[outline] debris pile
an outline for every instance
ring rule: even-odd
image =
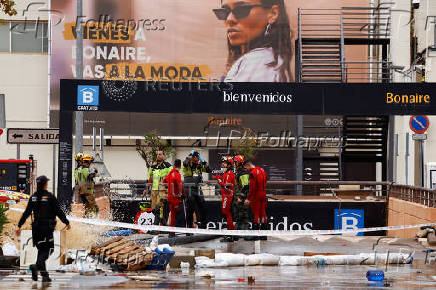
[[[153,259],[157,254],[150,250],[142,247],[130,241],[121,237],[117,237],[99,245],[91,249],[90,254],[95,256],[106,257],[109,262],[113,262],[129,271],[141,270],[145,268],[152,263]]]

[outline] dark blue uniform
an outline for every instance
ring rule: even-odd
[[[46,190],[42,190],[42,191],[34,193],[31,197],[25,210],[18,224],[19,229],[23,225],[28,217],[33,213],[32,228],[32,232],[33,244],[38,250],[37,262],[36,263],[37,270],[41,271],[42,276],[48,276],[45,263],[48,258],[54,249],[54,241],[53,234],[56,224],[56,216],[65,224],[69,226],[69,222],[61,208],[55,196]]]

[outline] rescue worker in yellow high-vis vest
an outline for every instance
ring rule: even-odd
[[[91,154],[83,154],[82,159],[81,166],[75,170],[75,178],[77,186],[79,190],[79,194],[84,204],[85,212],[85,217],[89,217],[94,216],[98,213],[98,208],[95,199],[94,184],[94,178],[98,172],[96,168],[90,169],[90,165],[94,159]]]
[[[150,193],[152,211],[155,217],[154,224],[157,225],[161,224],[166,226],[166,220],[168,219],[169,209],[167,198],[167,190],[163,180],[169,173],[173,168],[171,164],[165,161],[165,155],[164,151],[160,150],[156,152],[156,162],[149,168],[148,173],[148,181],[151,185],[151,195]],[[146,194],[146,191],[143,193]]]

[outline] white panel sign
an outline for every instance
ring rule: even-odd
[[[8,136],[7,140],[9,144],[59,144],[59,129],[30,129],[32,128],[20,129],[8,129]]]

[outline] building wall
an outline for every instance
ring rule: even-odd
[[[48,95],[49,59],[48,54],[6,53],[0,53],[0,92],[6,96],[6,119],[8,128],[44,128],[48,126]],[[390,57],[394,65],[410,68],[410,1],[397,0],[393,8],[392,17],[392,34],[390,50]],[[105,147],[105,160],[109,171],[114,178],[122,178],[143,179],[146,173],[145,163],[136,152],[132,142],[130,147]],[[414,143],[411,139],[411,134],[408,123],[410,116],[395,116],[395,132],[398,136],[398,150],[396,174],[396,183],[414,184]],[[418,51],[421,51],[434,43],[433,34],[434,26],[430,24],[426,31],[425,22],[428,16],[436,16],[436,1],[428,0],[422,0],[420,9],[415,10],[415,32],[418,37]],[[29,154],[33,154],[38,161],[38,174],[45,174],[51,177],[53,169],[53,150],[51,145],[21,145],[21,158],[27,158]],[[47,20],[49,0],[39,1],[35,4],[29,0],[16,2],[18,13],[15,17],[1,17],[7,20],[21,20],[25,19],[34,20]],[[436,141],[436,127],[431,125],[424,149],[425,162],[436,162],[436,151],[432,150]],[[16,145],[7,145],[5,132],[0,138],[0,159],[16,158]],[[436,82],[436,71],[433,67],[434,56],[428,56],[426,64],[426,82]],[[186,147],[177,149],[177,158],[184,159],[191,149]],[[396,82],[412,81],[399,73],[395,73],[394,78]],[[409,142],[409,152],[410,156],[406,158],[406,142]],[[430,117],[430,124],[436,124],[436,117]],[[202,151],[206,160],[210,159],[206,150]],[[409,132],[410,139],[406,140],[406,132]],[[406,169],[408,173],[408,180],[406,180]],[[89,147],[85,147],[85,151],[89,151]],[[405,161],[408,158],[408,167]]]
[[[415,10],[415,34],[418,39],[418,47],[417,51],[420,52],[427,50],[425,55],[426,59],[425,74],[425,82],[436,82],[436,54],[427,48],[434,46],[435,42],[434,35],[434,23],[436,19],[436,2],[431,0],[421,0],[420,8]]]
[[[406,71],[410,66],[410,1],[403,1],[394,1],[395,3],[392,7],[392,14],[390,56],[390,60],[394,66],[403,67]],[[414,169],[412,165],[414,156],[413,147],[411,143],[411,136],[408,141],[406,138],[406,133],[410,131],[408,123],[409,116],[395,116],[394,130],[398,137],[398,156],[396,157],[396,167],[394,170],[394,181],[398,183],[402,183],[410,184],[413,180]],[[394,82],[410,82],[411,80],[398,72],[394,72]],[[406,157],[406,145],[407,141],[409,144],[409,157]],[[406,180],[406,175],[408,175],[408,180]],[[408,164],[407,166],[406,159],[408,159]],[[408,174],[405,173],[407,169]]]
[[[417,51],[422,52],[427,49],[425,70],[425,82],[436,82],[436,56],[428,51],[428,47],[434,44],[434,19],[429,17],[436,16],[436,2],[429,0],[421,0],[419,9],[414,9],[414,18],[412,23],[410,19],[411,4],[410,1],[397,0],[393,8],[392,17],[392,34],[390,50],[390,54],[391,60],[394,66],[400,66],[405,67],[403,71],[407,72],[408,77],[398,72],[394,72],[394,82],[411,82],[422,81],[416,79],[415,67],[411,66],[410,53],[410,29],[413,22],[414,33],[418,41]],[[396,176],[394,180],[398,183],[405,184],[418,185],[415,179],[415,174],[416,170],[415,161],[418,157],[415,151],[415,143],[412,139],[413,132],[409,129],[409,122],[410,116],[395,116],[395,132],[398,136],[398,150]],[[430,126],[427,132],[427,141],[424,142],[424,163],[432,162],[436,162],[436,153],[433,149],[436,139],[436,127],[431,124],[436,124],[436,116],[429,116],[430,122]],[[409,156],[406,156],[406,143],[409,143]],[[406,139],[406,133],[409,133],[409,140]],[[408,172],[408,180],[406,180],[406,169]],[[406,166],[406,159],[409,161]]]
[[[388,226],[394,226],[411,225],[433,223],[436,219],[436,208],[432,208],[419,204],[394,198],[389,198],[388,209]],[[419,229],[420,228],[414,228],[410,229],[406,229],[400,230],[388,231],[388,236],[398,237],[403,238],[413,238]]]
[[[48,58],[48,54],[22,54],[0,53],[0,93],[5,94],[6,120],[6,124],[7,128],[48,128],[48,122]],[[38,174],[46,174],[51,180],[53,173],[53,145],[20,145],[20,155],[21,159],[27,159],[31,153],[38,162]],[[0,137],[0,159],[15,159],[17,156],[17,146],[8,144],[6,131]]]
[[[49,72],[48,65],[49,57],[47,53],[18,53],[0,52],[0,93],[5,94],[6,120],[6,124],[7,128],[44,128],[48,127],[48,80]],[[37,174],[46,174],[51,180],[53,173],[53,145],[20,145],[20,155],[21,159],[27,159],[31,153],[38,162]],[[0,19],[7,20],[48,20],[49,0],[37,1],[24,0],[26,1],[16,1],[16,5],[17,15],[11,17],[1,14]],[[0,159],[15,159],[17,156],[17,146],[7,144],[7,136],[5,131],[0,137]],[[52,190],[51,182],[48,189]]]
[[[426,60],[425,71],[425,82],[436,82],[436,53],[429,49],[435,45],[434,32],[434,27],[436,19],[436,2],[429,0],[422,0],[419,9],[416,10],[415,20],[416,18],[415,33],[418,38],[418,52],[426,51],[425,56]],[[427,132],[427,141],[424,142],[424,163],[432,162],[436,162],[436,152],[434,149],[434,145],[436,141],[436,116],[429,116],[430,122],[430,126]]]
[[[1,18],[9,20],[23,20],[27,19],[30,20],[36,20],[38,19],[46,21],[49,19],[50,0],[40,0],[36,1],[28,0],[21,0],[19,1],[15,1],[14,0],[15,4],[14,8],[18,11],[16,15],[12,16],[5,15],[4,17],[0,17]],[[53,15],[57,15],[57,13],[53,11]]]

